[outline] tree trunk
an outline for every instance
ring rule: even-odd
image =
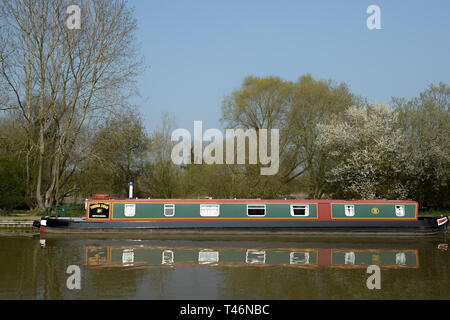
[[[41,121],[40,125],[39,138],[39,155],[38,172],[36,188],[36,195],[37,205],[39,210],[45,210],[44,203],[42,197],[41,191],[43,167],[44,163],[44,153],[45,149],[44,142],[44,129],[42,121]]]

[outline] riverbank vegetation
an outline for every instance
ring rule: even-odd
[[[23,10],[22,1],[11,0],[0,3],[0,205],[1,210],[36,209],[42,212],[46,207],[69,203],[78,203],[95,194],[104,193],[114,197],[128,197],[128,181],[135,181],[135,196],[142,198],[206,197],[221,198],[276,198],[297,195],[307,198],[375,199],[411,199],[419,201],[423,209],[430,210],[450,208],[450,87],[444,83],[431,84],[412,99],[393,97],[389,105],[373,103],[353,93],[348,85],[331,80],[316,79],[311,74],[299,75],[298,81],[288,81],[275,76],[265,77],[247,76],[237,89],[227,95],[222,102],[221,122],[225,128],[259,129],[280,129],[280,165],[277,175],[265,176],[260,175],[261,165],[239,164],[196,164],[177,166],[171,162],[172,141],[171,134],[176,127],[176,115],[163,115],[160,128],[147,128],[136,106],[130,104],[130,98],[135,92],[136,79],[143,65],[135,39],[136,23],[131,9],[122,0],[85,2],[82,11],[86,13],[82,29],[70,33],[65,24],[64,1],[25,1],[27,10]]]

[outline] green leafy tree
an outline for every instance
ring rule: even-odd
[[[135,181],[142,175],[147,149],[148,137],[144,126],[140,117],[132,112],[115,116],[99,127],[91,140],[89,150],[88,160],[84,165],[82,169],[80,188],[85,195],[101,192],[107,193],[113,196],[124,197],[128,197],[128,186],[130,181]],[[140,196],[138,187],[135,192],[136,196]]]
[[[234,129],[239,128],[244,130],[254,129],[258,136],[261,129],[278,129],[280,137],[279,148],[280,162],[286,164],[284,156],[288,154],[287,147],[288,128],[286,124],[289,109],[292,102],[292,83],[277,77],[260,78],[248,75],[244,80],[241,88],[237,89],[224,99],[222,106],[222,115],[221,120],[227,128]],[[248,143],[246,149],[246,165],[227,165],[225,172],[231,176],[232,192],[241,197],[261,197],[266,198],[275,197],[283,192],[286,170],[283,166],[280,166],[278,173],[272,176],[261,176],[261,164],[248,164]]]
[[[26,188],[25,177],[26,173],[22,162],[10,154],[0,153],[0,209],[8,210],[8,211],[21,206],[28,206],[28,200],[26,192]]]
[[[293,89],[292,103],[290,107],[287,123],[288,142],[289,150],[285,160],[287,169],[286,176],[287,182],[301,176],[307,193],[312,198],[322,198],[326,184],[325,174],[329,170],[330,160],[327,153],[317,141],[319,135],[319,131],[317,125],[320,123],[327,123],[333,118],[341,116],[350,106],[362,103],[360,98],[351,93],[348,87],[345,83],[336,83],[330,80],[316,80],[309,74],[303,76],[294,84]]]
[[[349,106],[361,103],[361,99],[355,96],[344,83],[337,84],[330,80],[316,80],[309,74],[303,76],[296,82],[285,81],[277,77],[258,78],[251,76],[245,79],[241,88],[236,90],[224,100],[222,108],[222,120],[228,127],[235,128],[253,129],[272,128],[280,130],[280,166],[279,173],[275,176],[261,177],[256,166],[245,166],[245,171],[238,167],[234,167],[235,174],[240,176],[248,182],[249,193],[253,196],[271,197],[293,192],[300,179],[309,197],[318,198],[322,197],[326,184],[325,175],[329,162],[328,156],[317,143],[318,134],[317,123],[326,122],[333,116],[343,113]]]
[[[410,100],[393,98],[393,104],[399,108],[401,125],[407,137],[406,143],[410,152],[409,157],[410,176],[408,182],[409,196],[419,201],[425,207],[450,207],[450,114],[449,110],[450,104],[450,87],[443,83],[436,85],[431,84],[429,88]]]

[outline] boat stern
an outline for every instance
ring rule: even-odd
[[[33,227],[40,228],[38,229],[42,232],[45,232],[47,227],[47,223],[48,217],[43,217],[39,220],[37,220],[33,221]]]

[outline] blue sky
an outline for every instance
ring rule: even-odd
[[[328,79],[347,83],[354,93],[366,97],[371,101],[388,102],[392,96],[409,98],[417,95],[431,83],[445,82],[450,85],[450,0],[421,1],[379,0],[324,1],[202,0],[179,1],[129,0],[130,5],[134,7],[138,25],[137,37],[148,68],[139,79],[140,96],[134,99],[145,119],[147,128],[152,131],[159,124],[162,112],[167,112],[176,118],[178,126],[192,131],[194,120],[202,120],[204,130],[208,128],[220,128],[221,104],[224,97],[240,86],[247,75],[264,76],[275,75],[287,80],[296,81],[301,75],[309,73],[317,79]],[[370,30],[366,27],[367,7],[374,4],[381,8],[381,30]]]

